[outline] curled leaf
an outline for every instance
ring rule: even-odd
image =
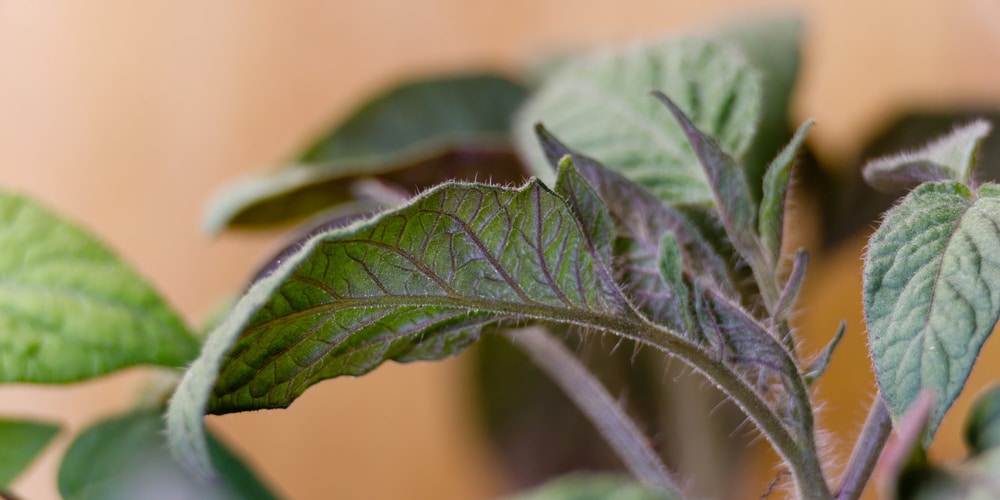
[[[863,169],[864,179],[873,187],[884,192],[891,192],[912,187],[924,182],[956,181],[968,185],[975,168],[975,155],[980,141],[989,134],[991,127],[987,121],[978,120],[958,128],[919,150],[879,159],[869,162]]]

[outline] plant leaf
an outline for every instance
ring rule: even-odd
[[[82,230],[22,196],[0,192],[0,315],[0,382],[66,383],[87,379],[137,364],[155,364],[173,367],[182,366],[196,355],[199,344],[174,312],[149,285],[100,243]]]
[[[870,241],[864,272],[864,303],[872,355],[878,381],[894,422],[904,413],[922,389],[932,389],[938,398],[929,426],[928,443],[944,414],[961,391],[983,344],[1000,316],[1000,187],[990,184],[982,186],[976,196],[958,181],[921,185],[889,212]]]
[[[606,499],[629,500],[674,500],[679,498],[666,492],[652,489],[630,479],[605,474],[595,475],[571,474],[550,481],[535,489],[512,496],[507,500],[599,500]]]
[[[659,258],[658,262],[660,274],[672,296],[671,298],[680,320],[680,330],[686,333],[689,337],[694,338],[698,329],[694,315],[694,305],[691,295],[691,288],[688,284],[685,274],[686,265],[678,242],[674,233],[664,233],[659,246]]]
[[[964,434],[967,445],[974,454],[983,452],[993,448],[1000,447],[1000,386],[994,385],[978,395],[972,408],[966,417],[966,422]]]
[[[537,132],[545,154],[554,165],[566,155],[571,155],[576,170],[594,189],[607,206],[616,230],[615,256],[618,261],[614,268],[628,295],[650,319],[680,329],[685,328],[676,309],[677,304],[660,275],[659,265],[661,236],[668,233],[675,236],[692,276],[710,280],[727,293],[735,294],[728,260],[717,252],[685,214],[664,204],[642,187],[605,168],[594,160],[571,151],[539,125]]]
[[[287,406],[310,385],[329,377],[364,374],[387,360],[406,361],[441,358],[457,353],[476,339],[481,328],[501,320],[546,319],[579,325],[596,316],[617,317],[629,312],[627,303],[597,255],[570,207],[536,180],[517,190],[473,184],[449,184],[433,189],[400,209],[386,213],[366,223],[313,236],[266,277],[258,281],[236,305],[228,318],[210,336],[201,355],[188,372],[174,396],[168,416],[174,448],[195,467],[208,470],[200,444],[201,420],[206,408],[215,413]]]
[[[812,386],[825,372],[832,357],[834,351],[841,341],[846,329],[846,323],[842,320],[834,336],[820,354],[810,363],[803,373],[803,378],[808,386]]]
[[[980,141],[989,134],[991,127],[987,121],[978,120],[956,129],[952,132],[919,150],[879,159],[869,162],[863,169],[863,175],[868,184],[881,191],[888,192],[912,187],[922,182],[947,181],[957,181],[968,185],[975,168],[975,157]]]
[[[0,423],[0,474],[0,489],[7,486],[27,468],[34,459],[60,431],[59,425],[34,421],[22,421],[3,419]]]
[[[791,131],[788,124],[790,103],[798,76],[802,31],[802,20],[793,16],[781,16],[742,21],[723,27],[712,35],[714,40],[737,46],[760,75],[762,82],[762,102],[760,119],[752,141],[741,162],[746,174],[748,184],[754,199],[761,199],[761,180],[776,151],[791,138]]]
[[[592,251],[599,259],[601,264],[610,269],[611,267],[612,248],[615,236],[615,228],[607,207],[601,198],[584,177],[574,168],[572,155],[566,155],[559,161],[557,179],[553,190],[563,197],[576,216],[578,221],[582,226],[589,242],[595,246]]]
[[[214,197],[207,211],[204,226],[210,234],[228,227],[250,227],[278,224],[304,217],[352,198],[351,181],[366,176],[375,176],[409,190],[425,189],[446,178],[472,179],[478,173],[489,173],[497,183],[520,181],[523,174],[519,163],[510,150],[507,137],[513,112],[526,96],[526,89],[500,75],[474,74],[413,81],[385,91],[370,100],[316,141],[289,167],[242,180]]]
[[[58,481],[60,493],[65,500],[147,498],[245,499],[266,499],[275,497],[235,455],[213,438],[208,439],[212,459],[220,471],[221,480],[204,482],[184,469],[171,457],[165,442],[162,417],[157,411],[143,411],[102,421],[83,431],[68,449],[60,467]]]
[[[807,121],[800,126],[790,142],[769,165],[764,175],[763,186],[763,195],[759,209],[758,222],[758,232],[760,236],[760,244],[765,255],[770,261],[773,268],[780,262],[783,239],[783,227],[786,198],[791,172],[795,159],[808,131],[813,125],[813,121]]]
[[[705,172],[715,203],[719,210],[719,217],[734,247],[754,265],[761,257],[760,247],[756,237],[757,222],[757,206],[752,197],[743,172],[731,157],[723,151],[713,138],[698,129],[673,101],[661,92],[657,91],[653,94],[665,105],[680,125]]]
[[[542,179],[553,179],[549,164],[536,148],[533,126],[541,122],[574,149],[650,190],[657,198],[670,204],[712,203],[712,195],[704,175],[680,128],[668,118],[648,95],[649,89],[658,89],[670,94],[703,130],[719,139],[723,147],[737,156],[745,152],[753,136],[760,108],[761,90],[757,75],[741,54],[732,47],[695,38],[677,38],[595,55],[562,64],[524,105],[515,118],[515,139],[528,167]]]

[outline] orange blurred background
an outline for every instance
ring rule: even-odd
[[[779,1],[523,0],[476,2],[453,0],[337,2],[286,0],[282,2],[71,0],[38,2],[0,0],[0,185],[29,193],[104,237],[196,325],[224,296],[241,288],[261,259],[276,245],[276,235],[231,234],[212,241],[199,232],[201,212],[210,194],[236,177],[277,164],[370,93],[409,76],[460,69],[489,68],[515,73],[541,56],[561,49],[655,37],[776,11],[800,12],[806,23],[802,71],[793,110],[795,120],[816,119],[809,141],[820,157],[841,161],[858,153],[861,143],[891,112],[913,106],[1000,105],[1000,4],[987,0],[934,1],[792,0]],[[235,415],[209,420],[233,445],[247,455],[278,492],[292,498],[485,498],[505,492],[504,479],[472,420],[465,357],[444,362],[385,366],[363,379],[343,378],[314,387],[289,410]],[[843,317],[848,320],[848,334],[818,392],[833,462],[843,462],[872,395],[860,310],[861,237],[826,254],[815,254],[799,324],[809,350],[818,349]],[[68,388],[0,386],[0,414],[57,419],[76,432],[97,418],[126,410],[149,377],[137,369]],[[64,432],[58,443],[13,488],[27,499],[57,498],[54,471],[72,432]],[[952,416],[941,429],[934,453],[943,458],[960,456],[959,419]],[[954,413],[962,413],[976,387],[998,376],[998,369],[982,362]],[[984,356],[999,356],[997,342],[989,342]],[[803,217],[803,242],[814,237]]]

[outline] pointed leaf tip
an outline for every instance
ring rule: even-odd
[[[757,237],[757,205],[752,198],[743,172],[735,162],[717,143],[713,138],[698,129],[687,116],[668,96],[657,90],[651,94],[665,105],[681,127],[706,176],[719,212],[720,219],[731,241],[740,254],[748,260],[756,272],[764,272],[761,252]]]
[[[783,240],[783,226],[787,192],[791,177],[792,168],[799,150],[808,132],[814,124],[813,120],[808,120],[799,127],[791,140],[774,159],[765,172],[763,182],[763,193],[759,210],[758,223],[758,231],[763,249],[773,266],[777,266],[780,260]]]

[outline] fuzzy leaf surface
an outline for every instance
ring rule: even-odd
[[[237,457],[212,437],[208,442],[213,461],[220,472],[221,480],[203,481],[185,469],[171,457],[165,442],[162,415],[154,411],[143,411],[102,421],[83,431],[68,449],[59,470],[58,484],[61,495],[65,500],[156,498],[193,498],[209,500],[267,499],[276,498]]]
[[[0,382],[67,383],[98,376],[133,365],[152,364],[174,367],[183,366],[198,353],[199,344],[176,314],[145,281],[97,240],[78,227],[22,196],[0,192],[0,351]]]
[[[660,200],[673,204],[713,202],[712,194],[703,172],[681,129],[648,94],[652,88],[668,93],[703,131],[718,138],[723,148],[738,157],[746,150],[752,139],[760,110],[761,88],[757,75],[741,54],[734,47],[694,38],[676,38],[645,45],[637,45],[564,63],[550,75],[538,91],[528,100],[515,118],[515,140],[530,170],[543,179],[553,179],[549,163],[537,149],[533,127],[540,122],[572,148],[647,188]]]
[[[367,102],[309,146],[305,153],[285,168],[245,179],[229,187],[214,198],[206,214],[204,225],[208,232],[215,233],[227,227],[249,227],[277,224],[303,217],[352,198],[351,180],[372,175],[409,189],[430,187],[445,178],[472,179],[477,171],[490,174],[495,182],[521,181],[521,167],[507,145],[511,116],[527,94],[523,87],[501,76],[484,74],[456,76],[410,82],[388,90]]]
[[[52,424],[34,421],[25,421],[2,419],[0,423],[0,463],[0,491],[14,480],[48,444],[59,433],[59,427]]]
[[[864,303],[872,356],[879,384],[894,421],[898,420],[923,389],[931,389],[936,393],[937,401],[928,426],[928,441],[964,385],[983,344],[993,329],[1000,314],[1000,187],[989,184],[982,186],[976,196],[958,181],[921,185],[890,211],[870,241],[864,272]]]
[[[887,192],[913,187],[922,182],[955,181],[968,184],[975,167],[975,157],[980,141],[989,134],[991,127],[987,121],[978,120],[961,127],[918,150],[875,160],[865,165],[862,172],[867,183],[876,189]]]
[[[761,252],[756,235],[757,227],[757,207],[743,172],[732,157],[724,151],[714,138],[697,128],[691,120],[672,99],[657,91],[655,95],[668,109],[680,125],[704,172],[718,210],[719,217],[732,243],[739,252],[753,264],[760,259]]]
[[[780,261],[783,238],[783,229],[786,200],[792,169],[799,149],[804,141],[806,134],[813,124],[810,120],[798,129],[790,142],[769,165],[764,175],[763,184],[763,194],[759,208],[758,223],[758,232],[762,249],[766,258],[770,260],[773,268]]]
[[[571,156],[575,170],[582,176],[604,201],[615,228],[614,252],[616,277],[636,304],[649,318],[683,331],[684,327],[674,294],[662,279],[660,271],[660,241],[663,234],[672,233],[676,239],[684,261],[690,268],[692,274],[711,281],[728,293],[734,290],[728,262],[707,240],[686,214],[663,203],[641,186],[606,168],[595,160],[572,151],[539,125],[537,132],[545,155],[554,167],[566,155]]]
[[[228,318],[211,334],[201,356],[187,372],[171,404],[168,420],[175,449],[196,466],[208,470],[200,444],[201,420],[206,410],[217,413],[287,406],[312,384],[331,377],[364,374],[387,360],[406,361],[442,358],[459,352],[475,340],[483,327],[501,320],[518,321],[530,318],[580,324],[594,317],[617,317],[627,312],[627,304],[569,205],[536,180],[517,190],[474,184],[448,184],[431,190],[405,206],[367,222],[314,236],[303,243],[299,252],[286,258],[270,275],[258,281],[236,305]]]

